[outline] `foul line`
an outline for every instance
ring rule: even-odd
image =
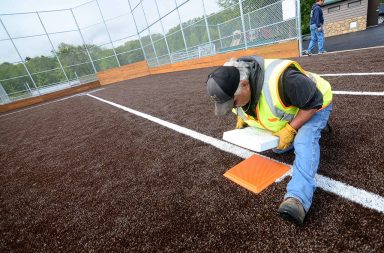
[[[318,75],[328,77],[337,76],[364,76],[366,75],[371,76],[384,75],[384,72],[372,72],[370,73],[340,73],[320,74]]]
[[[374,47],[369,47],[361,48],[351,49],[335,51],[327,52],[326,54],[322,54],[320,55],[334,54],[348,52],[364,50],[374,49],[383,48],[384,46],[372,46]],[[314,56],[316,56],[319,54],[314,54],[310,57]],[[307,55],[302,55],[303,58],[303,56],[308,57]]]
[[[256,153],[248,150],[217,139],[180,126],[160,119],[152,116],[129,108],[89,94],[87,96],[91,97],[100,101],[116,107],[128,112],[146,119],[193,138],[213,146],[221,150],[238,156],[245,159]],[[318,174],[316,176],[318,186],[324,190],[335,194],[363,206],[377,211],[384,214],[384,197],[349,185]],[[263,157],[272,160],[271,158],[258,154]],[[275,181],[281,181],[281,179]]]
[[[361,48],[351,49],[343,50],[328,52],[325,54],[333,54],[347,52],[356,51],[365,50],[374,49],[383,48],[384,46],[374,46],[372,47]]]
[[[87,92],[84,92],[72,95],[62,98],[40,104],[28,107],[24,109],[21,109],[13,112],[7,113],[3,113],[5,114],[0,115],[0,117],[2,117],[18,113],[24,111],[39,107],[47,105],[58,102],[66,100],[74,97],[86,95],[90,93],[93,93],[104,89],[106,88],[101,88]]]
[[[332,94],[350,95],[360,95],[377,96],[384,96],[384,92],[369,92],[355,91],[357,92],[351,91],[332,91]]]

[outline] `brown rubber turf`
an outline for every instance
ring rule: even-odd
[[[241,162],[241,158],[87,96],[79,96],[10,114],[0,114],[0,252],[9,252],[192,252],[380,252],[384,247],[384,215],[319,189],[315,193],[313,204],[302,227],[295,226],[278,216],[277,209],[282,200],[288,180],[270,186],[257,196],[223,177],[223,173],[229,168]],[[322,137],[320,174],[384,197],[384,135],[382,130],[384,119],[384,97],[375,96],[334,95],[334,108],[330,121],[333,132]],[[109,86],[92,94],[100,97],[207,135],[220,139],[223,132],[232,129],[236,123],[234,115],[219,118],[214,116],[212,103],[206,94],[205,79],[212,68],[143,77]],[[384,72],[384,49],[357,51],[302,58],[298,59],[305,69],[317,73]],[[336,77],[334,90],[384,91],[384,76]],[[277,155],[268,150],[262,154],[292,165],[294,154]]]

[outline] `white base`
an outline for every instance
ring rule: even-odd
[[[236,129],[228,131],[223,133],[223,139],[228,142],[248,149],[253,151],[260,152],[271,149],[277,147],[279,141],[278,137],[272,135],[272,133],[266,130],[251,127],[247,127],[242,129]]]

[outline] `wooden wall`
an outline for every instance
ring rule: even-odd
[[[10,103],[2,105],[0,105],[0,113],[18,109],[29,106],[48,101],[62,97],[82,92],[95,88],[100,87],[100,85],[99,81],[89,83],[70,88],[51,93],[39,96],[28,98]]]
[[[97,73],[98,81],[40,96],[29,98],[3,105],[0,105],[0,113],[44,102],[65,96],[81,92],[101,86],[148,75],[155,74],[210,67],[222,65],[231,58],[236,58],[249,55],[258,55],[267,58],[282,58],[299,57],[299,48],[297,40],[274,44],[250,49],[224,53],[215,55],[161,66],[152,68],[149,68],[145,60],[143,61],[127,65],[117,68],[110,69],[103,71]]]
[[[122,66],[118,68],[109,69],[104,71],[99,72],[98,71],[97,76],[102,86],[108,84],[114,83],[139,77],[146,76],[150,74],[148,66],[146,62],[147,61],[142,61],[135,63],[131,64]]]
[[[256,55],[261,56],[265,58],[283,58],[298,57],[299,55],[298,41],[294,40],[296,41],[291,41],[254,48],[248,49],[219,54],[202,58],[194,59],[176,63],[172,64],[165,65],[158,67],[150,68],[150,73],[153,74],[163,73],[186,70],[216,66],[222,65],[227,61],[232,58],[238,58],[242,56]]]
[[[194,69],[203,68],[222,65],[231,58],[235,57],[236,58],[248,55],[258,55],[267,58],[282,58],[299,57],[299,48],[297,40],[280,43],[274,44],[255,48],[224,53],[206,57],[188,60],[186,61],[170,64],[152,68],[148,67],[145,61],[123,66],[119,68],[115,68],[97,73],[97,75],[101,85],[106,85],[147,75]]]

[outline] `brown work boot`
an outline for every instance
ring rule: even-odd
[[[279,207],[278,212],[282,217],[289,220],[290,221],[296,223],[294,224],[302,225],[306,214],[303,206],[300,201],[295,198],[288,198],[282,202]]]

